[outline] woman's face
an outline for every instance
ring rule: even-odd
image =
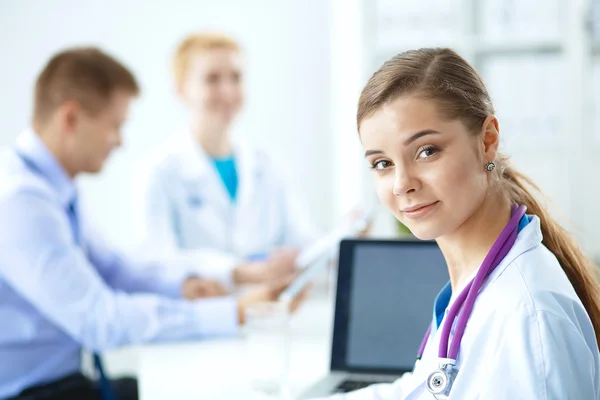
[[[226,128],[237,115],[243,105],[244,99],[242,83],[242,57],[239,51],[230,49],[212,49],[198,52],[192,59],[185,79],[180,90],[180,94],[192,112],[211,125],[218,128]]]
[[[473,135],[460,120],[448,121],[440,118],[435,102],[417,97],[398,97],[361,122],[360,133],[366,159],[372,167],[378,197],[396,217],[401,222],[408,227],[416,237],[426,240],[435,239],[454,232],[482,205],[488,189],[488,177],[484,165],[495,158],[495,147],[487,148],[481,135]]]

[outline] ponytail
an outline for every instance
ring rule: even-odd
[[[596,336],[597,342],[600,348],[600,285],[598,281],[598,273],[594,264],[584,253],[570,234],[551,217],[549,213],[532,194],[532,190],[541,195],[541,191],[530,178],[512,168],[506,156],[499,156],[499,162],[502,186],[507,192],[512,202],[525,205],[529,213],[537,216],[540,220],[543,239],[542,243],[556,256],[561,266],[590,317]]]

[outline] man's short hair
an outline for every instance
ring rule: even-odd
[[[115,91],[122,90],[130,93],[134,96],[138,95],[140,91],[138,83],[132,73],[122,64],[114,58],[97,48],[86,47],[67,49],[53,56],[49,61],[38,77],[35,88],[35,98],[33,118],[34,122],[42,123],[46,122],[50,115],[64,102],[74,100],[79,102],[85,110],[92,114],[98,113],[106,106]]]

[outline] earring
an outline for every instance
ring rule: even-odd
[[[494,162],[488,162],[487,164],[486,162],[485,169],[489,172],[490,172],[494,170],[495,166],[496,166]]]

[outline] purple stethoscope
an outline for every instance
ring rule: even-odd
[[[525,214],[526,206],[513,204],[511,211],[511,219],[502,231],[484,260],[475,277],[458,296],[452,306],[448,311],[441,335],[438,354],[439,368],[430,374],[426,382],[427,389],[437,400],[447,399],[458,372],[456,361],[461,340],[465,330],[467,322],[471,313],[477,296],[487,278],[500,263],[510,250],[515,242],[518,234],[519,223]],[[417,357],[420,361],[431,332],[431,325],[430,325],[420,346]],[[449,349],[448,348],[451,328],[457,315],[458,319],[454,336]]]

